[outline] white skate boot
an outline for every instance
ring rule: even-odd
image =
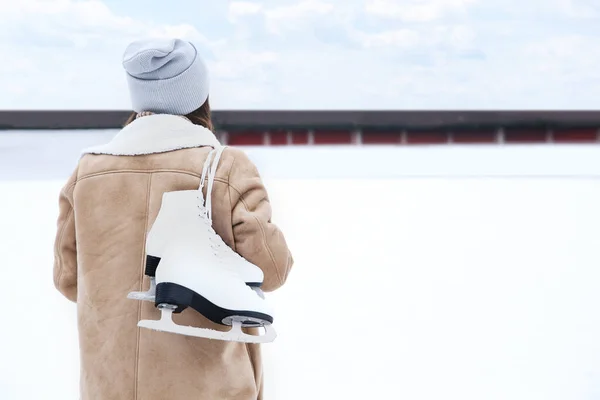
[[[232,249],[228,247],[212,228],[211,211],[211,195],[216,169],[222,148],[211,152],[204,166],[199,190],[168,192],[163,197],[163,202],[178,213],[171,215],[170,223],[177,227],[177,234],[165,240],[161,250],[160,268],[156,269],[156,288],[155,305],[162,311],[161,319],[157,321],[143,320],[138,323],[139,327],[199,337],[253,343],[264,343],[273,341],[277,336],[272,326],[273,319],[272,314],[260,290],[254,290],[245,283],[255,280],[262,282],[263,278],[262,270],[235,253]],[[178,313],[190,306],[215,323],[232,326],[231,330],[224,332],[210,329],[179,326],[172,321],[172,313]],[[240,328],[245,327],[261,327],[265,327],[266,333],[260,336],[246,334]],[[205,205],[202,191],[208,171],[208,185]],[[215,160],[209,172],[210,159],[215,154]]]
[[[198,213],[202,211],[203,205],[198,211],[198,205],[200,201],[197,196],[198,190],[164,192],[160,211],[148,235],[146,243],[146,260],[145,275],[150,278],[150,288],[146,292],[134,291],[129,293],[127,297],[134,300],[155,301],[156,282],[155,277],[157,268],[160,264],[164,247],[171,241],[177,241],[182,237],[190,234],[189,230],[202,229],[202,224],[196,223],[184,229],[179,222],[185,220],[194,220],[198,218]],[[260,287],[264,279],[264,275],[261,269],[254,265],[242,264],[239,273],[246,284],[261,293]],[[240,254],[225,252],[227,256],[234,258],[241,258]],[[219,248],[228,247],[218,235]],[[180,195],[187,192],[193,194],[193,196]]]
[[[236,264],[224,263],[214,244],[207,239],[199,244],[197,240],[188,238],[182,241],[172,242],[165,251],[161,264],[156,274],[157,287],[155,304],[161,311],[161,320],[143,320],[138,323],[139,327],[191,336],[222,340],[252,343],[264,343],[271,342],[277,337],[272,325],[273,321],[272,311],[266,302],[239,277]],[[211,329],[177,325],[172,321],[172,314],[181,312],[188,307],[191,307],[213,322],[222,325],[233,326],[229,331],[219,331]],[[242,331],[241,327],[264,327],[266,331],[265,335],[250,335]]]
[[[207,213],[202,197],[202,191],[212,154],[211,152],[205,164],[201,180],[201,187],[197,190],[187,191],[167,192],[163,196],[160,210],[147,236],[146,243],[146,258],[145,275],[150,278],[150,288],[146,291],[134,291],[129,293],[127,297],[134,300],[155,301],[156,282],[155,277],[165,246],[172,240],[178,241],[180,237],[190,235],[194,229],[203,229],[201,224],[195,224],[188,226],[188,230],[182,228],[181,221],[198,218],[198,212]],[[252,287],[259,295],[264,296],[260,288],[264,278],[263,272],[256,266],[247,262],[239,264],[239,273],[248,286]],[[225,242],[215,233],[217,240],[217,246],[224,256],[232,258],[237,262],[242,258],[239,254],[233,251],[222,251],[229,249]],[[200,196],[178,195],[178,193],[192,192],[196,195],[199,190]],[[216,159],[214,165],[218,163]]]

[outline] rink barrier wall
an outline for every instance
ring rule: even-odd
[[[510,129],[500,128],[493,130],[472,132],[450,131],[429,131],[425,132],[402,130],[392,130],[380,132],[369,130],[300,130],[228,131],[218,130],[217,134],[222,142],[230,145],[243,146],[253,146],[262,145],[271,146],[304,145],[407,145],[462,144],[488,144],[549,143],[600,143],[600,128],[544,129]]]
[[[217,136],[225,144],[241,146],[336,145],[416,145],[467,144],[569,143],[588,144],[600,143],[600,111],[344,111],[218,111],[213,111],[213,119]],[[129,115],[129,111],[94,110],[89,111],[8,110],[0,112],[0,135],[3,130],[24,130],[119,129]]]

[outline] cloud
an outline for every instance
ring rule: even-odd
[[[211,74],[223,80],[257,80],[261,77],[264,66],[276,64],[279,58],[277,53],[268,51],[254,52],[241,50],[235,51],[217,50],[220,55],[219,60],[211,63]]]
[[[12,97],[0,101],[0,108],[128,108],[127,88],[121,64],[121,55],[128,43],[139,38],[176,36],[186,38],[205,46],[209,42],[190,24],[168,25],[139,20],[128,16],[115,15],[101,0],[21,0],[17,2],[0,2],[0,51],[10,55],[10,62],[0,64],[0,87],[8,87]]]
[[[595,19],[600,16],[600,5],[597,1],[593,0],[553,0],[556,6],[560,12],[564,15],[572,18]]]
[[[277,6],[268,9],[264,11],[267,31],[274,34],[280,34],[285,31],[297,29],[305,27],[306,23],[329,15],[334,11],[334,6],[332,3],[316,0],[305,0],[293,4],[281,6]]]
[[[223,109],[395,109],[598,108],[600,101],[600,48],[596,45],[600,31],[600,5],[593,0],[487,0],[349,0],[342,2],[322,0],[263,0],[233,1],[210,9],[210,18],[203,14],[202,24],[192,12],[176,12],[167,4],[142,14],[125,2],[90,0],[21,0],[0,2],[0,50],[11,60],[0,64],[0,90],[10,95],[0,97],[0,108],[129,108],[129,100],[121,62],[122,51],[130,41],[144,37],[180,37],[195,42],[209,65],[213,107]],[[180,10],[189,10],[197,4],[191,0],[181,0]]]
[[[250,15],[256,15],[262,10],[263,6],[258,3],[246,1],[234,1],[229,4],[228,9],[228,18],[230,22],[236,22],[242,17]]]
[[[470,5],[476,3],[476,0],[374,0],[365,2],[365,12],[381,18],[390,18],[410,22],[426,22],[438,20],[449,13],[462,12]]]
[[[126,43],[139,37],[167,37],[175,35],[197,41],[204,42],[204,38],[191,24],[180,24],[176,25],[160,24],[143,21],[127,16],[114,15],[105,3],[99,0],[20,0],[14,3],[4,2],[0,3],[0,28],[9,34],[20,31],[25,36],[29,38],[29,46],[36,47],[36,41],[46,47],[44,40],[54,39],[59,42],[67,42],[79,47],[83,47],[87,45],[102,44]]]
[[[357,32],[356,38],[365,48],[376,47],[387,47],[391,46],[403,48],[409,48],[418,46],[422,39],[421,35],[417,31],[409,29],[401,29],[397,30],[387,31],[370,34],[362,32]]]
[[[331,13],[334,9],[334,5],[333,3],[316,0],[306,0],[283,6],[277,6],[267,10],[265,13],[268,19],[275,20],[280,20],[286,22],[292,21],[309,16],[320,15],[325,15]]]
[[[250,15],[258,13],[263,7],[261,4],[247,1],[232,1],[229,6],[229,13],[235,15]]]
[[[432,51],[439,50],[443,48],[448,49],[456,54],[461,50],[474,50],[474,41],[476,37],[476,33],[470,27],[462,25],[457,25],[453,26],[441,26],[432,28],[426,32],[424,30],[413,28],[405,28],[394,30],[389,30],[373,33],[369,33],[361,31],[355,31],[350,37],[366,49],[375,48],[400,49],[406,50],[415,49],[428,49]]]

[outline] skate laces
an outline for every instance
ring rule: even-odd
[[[200,186],[198,190],[198,207],[200,211],[202,219],[207,228],[211,234],[209,239],[214,253],[221,261],[225,257],[243,259],[243,257],[228,246],[221,237],[217,234],[212,225],[212,190],[219,160],[225,147],[218,147],[210,152],[204,164],[202,173]],[[204,200],[202,191],[208,179],[206,199]]]
[[[224,147],[221,147],[210,152],[204,165],[201,179],[199,202],[202,197],[202,190],[208,176],[208,185],[206,199],[206,207],[199,206],[203,215],[205,215],[204,221],[213,235],[211,238],[211,243],[215,245],[217,253],[222,256],[241,259],[244,258],[228,246],[223,240],[214,230],[212,226],[212,204],[211,202],[212,198],[211,194],[217,167]],[[211,160],[214,155],[214,159],[211,166]]]
[[[202,199],[204,203],[204,199],[202,195],[202,191],[207,178],[208,178],[208,185],[206,197],[205,206],[206,212],[209,219],[212,224],[212,189],[214,184],[214,180],[218,164],[223,151],[225,147],[218,147],[210,152],[204,164],[201,179],[201,183],[199,189],[199,198],[203,198]],[[211,166],[211,160],[214,154],[214,159]]]
[[[224,149],[222,146],[214,149],[208,155],[203,167],[200,186],[198,190],[198,207],[200,211],[200,215],[209,230],[211,234],[209,238],[215,255],[219,255],[221,252],[221,248],[224,243],[214,229],[212,225],[212,191],[217,168],[221,156]],[[207,178],[208,180],[206,199],[204,199],[202,192]]]

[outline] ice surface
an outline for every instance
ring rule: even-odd
[[[284,231],[297,261],[287,283],[280,291],[266,295],[276,308],[277,341],[263,345],[267,399],[346,399],[385,398],[420,400],[586,400],[600,398],[600,290],[600,251],[600,148],[595,146],[497,147],[392,148],[248,149],[264,172],[274,209],[274,220]],[[3,171],[0,184],[0,243],[5,317],[0,328],[0,400],[78,399],[78,353],[75,307],[57,294],[51,282],[58,193],[80,144],[64,138],[44,149],[44,159],[31,158],[43,149],[25,151],[22,143],[1,154],[2,169],[12,166],[12,172]]]
[[[278,307],[278,341],[264,348],[267,354],[267,398],[374,399],[538,400],[600,399],[600,302],[599,205],[600,184],[595,180],[513,179],[400,180],[392,181],[280,182],[276,189],[277,212],[296,255],[296,266],[286,288],[270,297]]]

